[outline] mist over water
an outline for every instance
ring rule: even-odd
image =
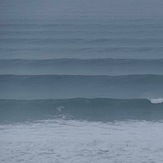
[[[163,111],[163,23],[163,0],[100,0],[102,1],[93,0],[0,0],[0,147],[0,162],[4,163],[31,162],[59,162],[77,162],[81,163],[86,162],[104,163],[121,162],[127,163],[148,162],[154,162],[161,163],[163,160],[162,154],[163,144],[161,143]]]

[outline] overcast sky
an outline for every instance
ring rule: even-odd
[[[163,0],[0,0],[0,17],[3,18],[10,18],[14,17],[19,18],[43,18],[52,17],[56,15],[91,15],[95,16],[95,15],[112,17],[116,16],[131,17],[162,17],[163,15]]]

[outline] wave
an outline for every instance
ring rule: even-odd
[[[91,19],[83,18],[66,18],[62,19],[55,18],[51,20],[24,20],[20,19],[8,20],[4,20],[1,22],[0,31],[1,36],[0,41],[0,45],[1,53],[0,58],[3,59],[21,59],[19,58],[26,59],[40,59],[68,57],[85,58],[105,58],[109,57],[114,58],[138,58],[136,59],[145,58],[162,58],[162,43],[163,39],[162,34],[163,26],[160,19],[154,20],[155,19],[130,20],[132,19],[122,20],[117,20],[102,18],[102,20],[98,18]]]
[[[83,75],[0,75],[0,88],[1,92],[0,94],[0,98],[6,99],[10,98],[25,99],[35,99],[42,98],[40,99],[53,98],[68,98],[83,97],[92,98],[98,97],[121,98],[138,98],[147,97],[154,98],[163,97],[163,75],[133,75],[111,76],[99,75],[95,76]]]
[[[51,99],[29,100],[24,100],[2,99],[0,101],[0,122],[11,121],[32,120],[50,118],[66,118],[82,120],[95,121],[103,121],[124,120],[128,119],[139,120],[159,120],[163,119],[163,103],[153,104],[150,100],[146,99],[120,99],[98,98],[91,99],[89,98],[75,98],[73,99]]]
[[[163,26],[160,22],[163,20],[161,18],[158,22],[158,20],[150,20],[144,19],[140,21],[135,20],[123,20],[123,21],[119,19],[118,22],[116,19],[116,21],[112,19],[107,19],[103,20],[95,18],[92,22],[92,17],[90,20],[86,18],[82,19],[81,18],[73,19],[67,19],[61,20],[60,18],[59,22],[56,18],[52,20],[43,20],[39,22],[35,22],[39,20],[31,20],[33,19],[27,20],[31,22],[24,22],[24,20],[12,20],[4,22],[4,24],[2,21],[0,28],[3,29],[12,29],[16,28],[20,30],[21,29],[28,29],[26,30],[33,29],[54,29],[56,28],[60,30],[65,29],[78,30],[76,29],[92,30],[106,29],[109,30],[124,30],[122,31],[131,30],[139,30],[143,28],[148,30],[153,29],[162,29],[162,25]]]
[[[108,58],[102,59],[86,59],[65,58],[61,59],[32,60],[20,59],[0,59],[0,74],[25,74],[32,75],[45,74],[59,74],[76,75],[74,74],[83,75],[119,75],[140,74],[163,74],[163,59],[112,59]]]
[[[163,39],[163,38],[155,37],[157,38],[132,38],[128,37],[113,38],[115,37],[99,38],[88,37],[82,38],[84,37],[79,38],[75,37],[75,38],[66,37],[60,38],[61,37],[57,38],[51,37],[51,38],[43,36],[35,37],[17,37],[9,36],[11,37],[0,38],[0,42],[3,43],[20,43],[18,44],[25,43],[41,43],[45,44],[45,43],[49,44],[56,43],[54,44],[59,44],[63,43],[63,44],[67,43],[68,44],[72,43],[79,44],[88,44],[88,42],[91,46],[91,43],[97,45],[101,44],[103,45],[106,43],[107,46],[118,43],[118,45],[124,45],[128,46],[133,45],[159,45],[162,43]],[[156,43],[157,41],[157,44]]]

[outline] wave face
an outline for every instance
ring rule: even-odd
[[[139,120],[159,120],[163,118],[163,103],[155,104],[151,103],[151,101],[147,99],[117,99],[97,98],[93,99],[79,98],[73,99],[60,99],[56,100],[52,99],[40,100],[0,100],[0,118],[1,122],[19,121],[26,120],[38,120],[48,118],[58,118],[62,117],[62,118],[93,121],[103,121],[126,120],[132,119]]]
[[[10,99],[14,98],[21,99],[35,99],[44,98],[42,99],[51,98],[65,98],[86,97],[99,97],[122,98],[139,98],[144,97],[157,98],[163,96],[163,92],[162,91],[163,87],[162,83],[163,83],[163,75],[138,75],[116,76],[92,76],[70,75],[0,75],[0,84],[1,82],[0,89],[1,91],[0,98],[5,99],[10,98]]]

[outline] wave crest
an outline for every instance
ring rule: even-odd
[[[150,99],[150,102],[154,104],[156,104],[163,103],[163,98],[158,98],[156,99]]]

